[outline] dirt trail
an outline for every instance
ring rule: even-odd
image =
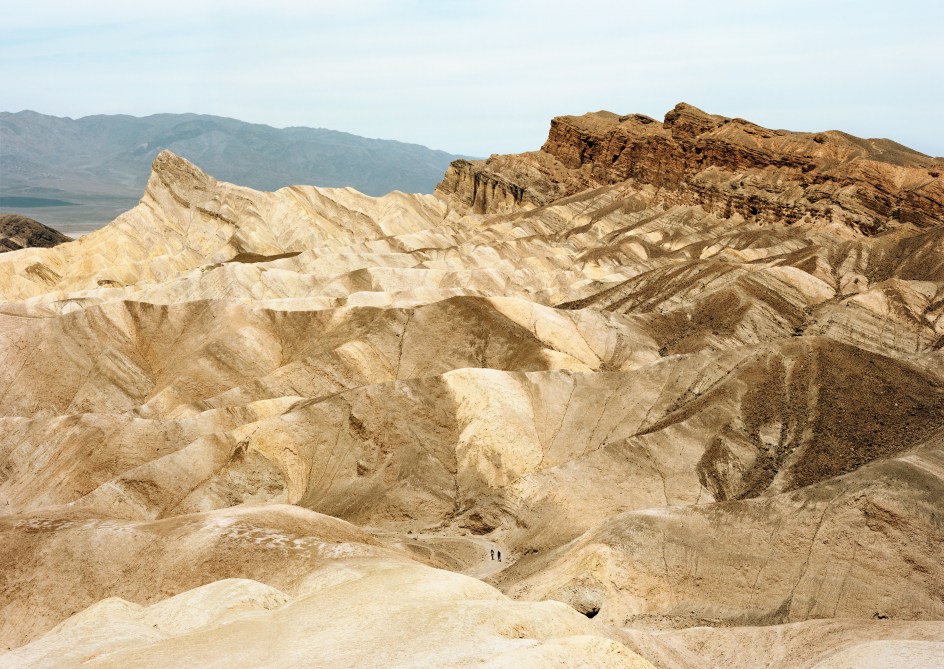
[[[510,564],[508,561],[509,555],[500,545],[480,537],[462,537],[470,542],[481,546],[481,561],[471,566],[461,573],[466,575],[481,579],[488,577],[503,570]],[[501,562],[497,558],[492,560],[490,550],[495,550],[497,554],[501,555]]]
[[[415,546],[420,545],[428,551],[430,559],[445,553],[457,558],[460,554],[465,557],[465,567],[460,569],[454,569],[459,573],[479,579],[484,579],[503,570],[510,565],[508,553],[505,547],[482,537],[475,536],[416,533],[412,533],[401,539]],[[455,550],[448,550],[449,545],[456,546]],[[501,562],[496,558],[500,550]],[[495,551],[495,559],[492,559],[492,551]]]

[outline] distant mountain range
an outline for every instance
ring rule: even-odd
[[[192,114],[159,114],[141,118],[123,115],[96,115],[77,119],[54,117],[27,110],[18,113],[0,112],[0,206],[12,212],[44,206],[41,219],[67,227],[70,221],[107,223],[118,212],[133,206],[143,192],[153,160],[162,149],[170,149],[221,179],[263,190],[274,190],[287,185],[350,186],[369,195],[379,195],[395,190],[430,194],[456,155],[418,145],[389,140],[371,139],[332,130],[298,127],[281,129],[221,117]],[[77,202],[83,207],[66,207],[55,201]],[[56,212],[44,208],[57,203]]]

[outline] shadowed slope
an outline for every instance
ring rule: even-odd
[[[61,248],[17,250],[0,260],[0,509],[9,570],[3,589],[3,642],[26,645],[11,658],[45,657],[67,646],[104,649],[100,661],[140,662],[148,643],[176,663],[187,653],[219,653],[238,628],[250,639],[286,634],[293,648],[310,648],[293,631],[350,568],[378,594],[373,605],[332,603],[334,621],[389,619],[400,587],[446,588],[450,604],[403,603],[402,610],[452,621],[416,634],[447,634],[445,656],[399,645],[413,627],[401,621],[361,630],[392,653],[383,661],[460,663],[478,658],[462,635],[496,645],[508,662],[637,662],[629,647],[663,666],[711,667],[741,636],[650,635],[639,626],[765,625],[825,618],[936,620],[942,617],[940,425],[944,424],[944,248],[938,211],[937,162],[886,142],[768,130],[679,106],[665,121],[601,114],[555,120],[543,151],[454,165],[435,196],[394,194],[373,199],[348,189],[294,187],[267,194],[217,181],[175,155],[160,154],[141,204],[106,228]],[[276,592],[243,583],[252,621],[176,632],[150,607],[186,591],[214,617],[231,590],[198,589],[231,578],[258,580]],[[577,624],[556,605],[520,605],[414,562],[482,576],[516,598],[561,600],[595,620]],[[935,653],[917,632],[889,638],[861,625],[848,639],[875,642],[876,657]],[[126,644],[96,636],[96,622],[127,631]],[[836,663],[869,651],[852,643],[836,649]],[[470,615],[469,592],[493,603]],[[814,641],[832,628],[822,620],[808,628]],[[75,619],[43,639],[37,637],[84,608]],[[377,591],[381,572],[401,574]],[[349,660],[352,644],[339,644],[336,657]],[[768,644],[768,630],[743,632]],[[832,659],[814,652],[805,666]],[[620,633],[604,624],[636,626]]]
[[[0,252],[9,251],[32,247],[50,247],[73,240],[71,238],[35,220],[15,214],[0,214]]]

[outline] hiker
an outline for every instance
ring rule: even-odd
[[[495,558],[495,550],[493,549],[492,548],[490,552],[491,554],[491,560],[494,560]]]
[[[499,549],[497,552],[498,561],[501,561],[501,552]]]

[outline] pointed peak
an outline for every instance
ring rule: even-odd
[[[203,201],[209,192],[215,191],[218,184],[217,180],[192,163],[168,150],[162,150],[156,157],[152,164],[152,170],[146,191],[153,195],[160,192],[169,192],[181,203],[191,203]]]
[[[683,102],[680,102],[664,116],[664,127],[671,130],[673,136],[677,139],[696,136],[718,127],[723,121],[722,117],[710,115],[698,108]]]
[[[177,178],[183,177],[200,181],[212,180],[213,178],[193,163],[165,148],[157,155],[152,164],[152,172],[163,175],[173,176]]]
[[[676,115],[687,114],[697,116],[711,117],[701,109],[695,106],[682,101],[675,105],[675,107],[666,115]]]

